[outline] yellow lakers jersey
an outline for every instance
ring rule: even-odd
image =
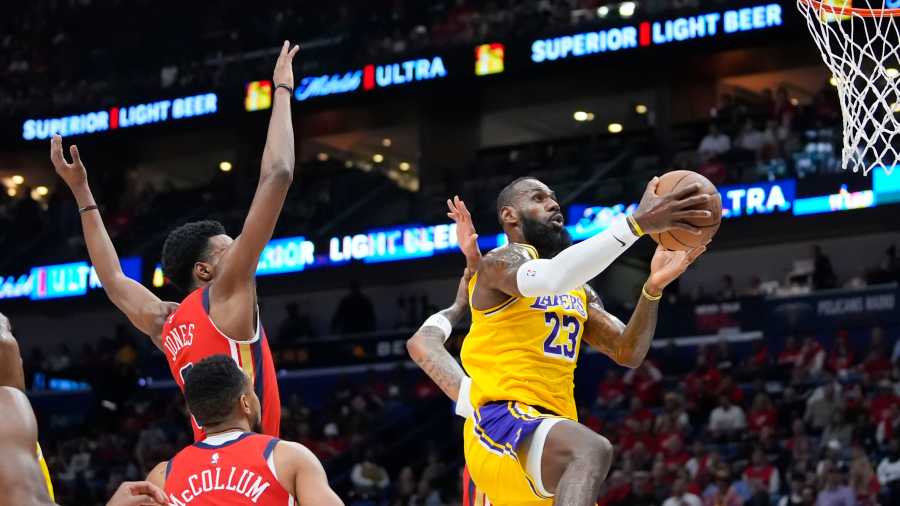
[[[49,470],[44,457],[39,443],[37,443],[37,455],[46,483],[51,500],[55,502],[55,498],[53,488],[51,481]]]
[[[586,296],[584,288],[580,287],[563,295],[528,298],[511,297],[499,306],[483,311],[472,308],[472,324],[461,351],[462,364],[472,379],[471,398],[473,406],[477,408],[491,401],[516,401],[549,409],[561,415],[577,421],[577,411],[574,399],[574,376],[587,310]],[[477,272],[469,282],[469,297],[470,303],[477,280]],[[533,247],[525,245],[534,259],[538,253]]]

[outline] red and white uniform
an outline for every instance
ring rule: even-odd
[[[167,467],[164,491],[172,506],[184,506],[189,503],[193,506],[294,506],[295,500],[278,482],[274,464],[273,450],[280,439],[253,433],[232,432],[211,437],[187,447],[170,460]]]
[[[753,466],[749,466],[744,470],[743,481],[748,483],[755,480],[760,482],[768,489],[771,494],[777,494],[780,488],[780,478],[778,470],[774,466],[766,465],[759,468]]]
[[[248,341],[236,341],[226,336],[216,328],[209,316],[209,286],[193,291],[168,318],[163,328],[162,344],[174,379],[183,391],[184,379],[194,364],[215,354],[225,354],[232,357],[235,361],[252,379],[255,392],[260,401],[263,431],[266,435],[278,437],[281,417],[281,406],[274,366],[264,330],[258,317],[256,337]],[[206,435],[196,421],[192,419],[195,441],[202,441]]]

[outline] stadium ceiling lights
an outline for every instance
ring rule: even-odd
[[[7,191],[8,196],[13,197],[15,197],[17,194],[17,190],[14,188],[8,188]]]
[[[389,138],[385,138],[384,140],[383,138],[382,145],[385,147],[390,147],[392,143],[391,139]]]
[[[582,111],[576,111],[573,116],[575,120],[581,122],[588,121],[592,121],[595,117],[593,113],[590,113]]]
[[[608,127],[609,132],[614,133],[618,133],[622,132],[623,128],[624,127],[620,124],[616,123],[610,123]]]
[[[638,104],[635,108],[636,113],[639,114],[646,114],[648,111],[648,107],[642,104]]]
[[[900,74],[900,70],[899,70],[895,68],[887,68],[886,71],[887,75],[892,78],[896,78]]]
[[[607,6],[600,6],[602,7],[598,7],[597,12],[598,17],[604,18],[605,17],[609,14],[609,7]]]
[[[11,177],[13,184],[19,185],[23,184],[25,180],[23,176],[19,175],[15,175]]]
[[[619,14],[623,17],[631,17],[635,12],[636,8],[636,4],[633,2],[623,2],[619,7]]]
[[[319,161],[324,162],[328,160],[329,158],[328,154],[323,152],[319,153],[318,152],[317,158]]]
[[[379,154],[375,154],[373,157],[373,161],[377,163],[379,163],[383,162],[384,158],[383,155]]]
[[[410,168],[411,167],[409,163],[405,162],[403,162],[399,164],[399,167],[401,171],[408,171]]]
[[[219,166],[220,170],[224,172],[228,172],[232,170],[232,165],[230,162],[224,161],[219,164]]]
[[[49,193],[49,189],[45,186],[39,186],[35,188],[35,192],[40,196],[45,196]]]

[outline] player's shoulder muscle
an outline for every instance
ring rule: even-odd
[[[490,284],[506,276],[509,271],[518,269],[519,266],[525,262],[532,259],[527,248],[519,244],[511,243],[491,250],[483,257],[478,268],[478,273],[479,279]]]

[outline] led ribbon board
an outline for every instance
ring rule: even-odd
[[[89,289],[96,289],[103,288],[93,266],[89,266],[87,262],[76,262],[72,263],[34,267],[29,272],[18,277],[11,276],[5,279],[0,278],[0,299],[20,298],[27,297],[33,300],[40,300],[79,296],[85,295]],[[124,274],[129,278],[141,283],[141,257],[130,257],[119,260]]]
[[[532,53],[531,58],[535,63],[588,55],[684,41],[699,38],[717,37],[734,33],[764,29],[782,25],[782,6],[776,3],[757,6],[652,22],[642,22],[636,25],[631,25],[546,39],[535,40],[531,45]]]
[[[37,140],[50,138],[56,133],[64,137],[168,121],[210,114],[217,112],[217,96],[214,92],[200,95],[122,107],[114,107],[110,109],[83,114],[50,119],[29,119],[24,122],[22,137],[26,140]]]
[[[304,77],[300,81],[294,92],[295,99],[301,102],[313,97],[352,92],[359,89],[368,90],[419,81],[441,78],[448,75],[441,56],[436,56],[430,59],[420,59],[384,65],[366,65],[361,69],[330,75]]]

